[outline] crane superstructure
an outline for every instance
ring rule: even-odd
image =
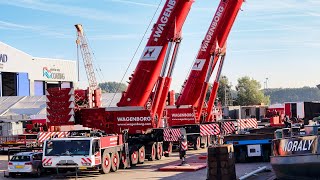
[[[168,122],[170,126],[181,126],[187,128],[187,134],[190,133],[194,135],[188,136],[188,140],[194,144],[194,148],[198,149],[201,143],[200,138],[218,134],[220,133],[219,125],[214,123],[201,125],[199,124],[206,122],[206,123],[214,121],[212,116],[214,104],[219,84],[219,80],[225,56],[225,47],[227,38],[231,29],[242,4],[244,0],[221,0],[221,1],[214,16],[209,28],[201,45],[195,61],[189,75],[184,84],[175,106],[167,106],[166,111]],[[209,101],[205,102],[206,95],[208,91],[210,78],[213,73],[215,68],[217,68],[217,73],[210,96]]]
[[[145,155],[150,160],[161,159],[163,152],[163,147],[167,148],[170,153],[170,141],[176,141],[181,134],[179,128],[179,133],[175,134],[174,139],[166,140],[166,135],[169,130],[173,130],[177,133],[176,129],[166,128],[167,124],[162,121],[161,117],[166,101],[165,97],[168,93],[172,74],[181,39],[181,33],[182,27],[194,1],[192,0],[166,0],[163,8],[157,21],[153,27],[152,32],[144,49],[134,72],[129,79],[130,81],[127,90],[123,93],[121,98],[116,107],[98,108],[80,108],[78,117],[77,115],[74,121],[86,127],[102,130],[109,134],[123,134],[123,142],[128,145],[130,157],[131,165],[144,162]],[[63,122],[57,117],[51,119],[51,123],[58,125],[71,122]],[[120,158],[124,165],[130,160],[124,156]],[[68,91],[61,99],[69,100]],[[174,135],[171,132],[170,139]],[[66,106],[70,104],[66,102]]]

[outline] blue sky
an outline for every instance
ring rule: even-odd
[[[0,0],[1,9],[0,18],[0,27],[1,41],[36,57],[46,57],[76,60],[76,32],[73,24],[81,23],[90,42],[91,47],[95,55],[95,65],[101,69],[97,76],[99,82],[110,81],[120,81],[156,9],[161,0],[41,0]],[[248,76],[260,82],[263,89],[267,77],[268,79],[268,88],[314,86],[320,83],[320,60],[320,0],[246,0],[238,16],[228,39],[227,55],[224,68],[222,73],[228,77],[234,87],[237,83],[237,79],[244,76]],[[172,88],[178,92],[192,64],[218,4],[220,0],[196,0],[185,23],[183,30],[183,39],[173,77]],[[124,83],[134,69],[151,32],[149,29],[125,77]],[[81,58],[81,84],[87,80]],[[166,1],[162,0],[162,4]]]

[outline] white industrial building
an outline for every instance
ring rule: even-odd
[[[45,88],[56,87],[76,87],[75,83],[77,82],[77,70],[76,61],[46,58],[40,58],[34,57],[26,53],[21,51],[1,42],[0,43],[0,96],[34,96],[45,95]]]

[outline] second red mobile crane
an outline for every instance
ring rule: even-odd
[[[206,144],[210,142],[210,137],[215,135],[220,134],[220,128],[218,124],[211,122],[215,121],[215,117],[213,117],[213,109],[219,84],[219,80],[225,56],[225,47],[227,38],[243,2],[243,0],[221,0],[207,33],[202,43],[196,59],[194,63],[188,78],[184,83],[183,88],[176,102],[175,106],[166,106],[166,112],[169,125],[175,127],[182,127],[186,128],[189,144],[193,145],[194,149],[199,149],[201,144]],[[209,83],[210,78],[215,68],[218,67],[216,76],[208,103],[205,103],[205,99],[208,91]]]

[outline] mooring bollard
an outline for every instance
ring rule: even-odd
[[[186,136],[182,135],[179,139],[180,147],[179,151],[180,159],[182,159],[181,165],[179,166],[190,166],[186,161],[186,152],[188,148],[187,140]]]

